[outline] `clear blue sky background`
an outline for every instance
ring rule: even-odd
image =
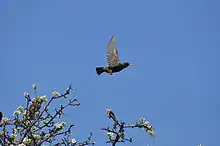
[[[220,72],[219,66],[220,42],[220,0],[157,0],[153,1],[145,0],[130,1],[126,0],[115,0],[107,1],[99,0],[45,1],[41,0],[35,1],[14,1],[6,0],[0,2],[0,89],[1,93],[0,110],[4,112],[4,116],[11,116],[17,105],[25,105],[23,91],[33,92],[31,85],[36,82],[40,94],[50,96],[53,89],[63,92],[70,83],[76,88],[75,94],[82,106],[68,110],[64,119],[75,124],[73,137],[79,140],[86,139],[90,131],[94,132],[94,139],[98,146],[104,146],[107,138],[100,129],[111,124],[105,114],[105,108],[112,108],[120,119],[132,124],[140,117],[147,117],[156,129],[157,134],[155,138],[151,138],[140,129],[132,129],[126,132],[130,136],[134,136],[134,143],[127,145],[140,146],[194,146],[200,143],[209,146],[219,145],[220,137],[219,133],[220,127],[220,100],[219,96],[220,80],[219,76]],[[131,62],[134,66],[112,76],[105,74],[98,76],[95,71],[95,67],[106,65],[106,60],[105,56],[107,43],[112,35],[116,35],[120,60]],[[54,106],[59,105],[57,102]]]

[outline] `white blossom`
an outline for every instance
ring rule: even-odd
[[[52,96],[55,97],[61,96],[60,95],[60,93],[56,91],[54,91],[53,93],[52,91]]]
[[[112,109],[106,109],[106,114],[108,114],[112,112]]]
[[[114,133],[112,132],[107,132],[107,136],[109,137],[113,137],[114,135]]]
[[[23,140],[23,143],[26,144],[30,144],[31,143],[31,139],[25,137]]]
[[[71,140],[72,144],[78,143],[77,142],[75,138],[74,138],[72,139]]]
[[[48,100],[46,96],[47,95],[44,95],[39,98],[44,102],[47,102]]]

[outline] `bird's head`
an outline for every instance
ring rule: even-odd
[[[133,65],[127,62],[123,62],[122,64],[124,68],[129,67],[127,66],[131,66]]]

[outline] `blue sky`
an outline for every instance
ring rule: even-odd
[[[133,143],[127,145],[140,146],[194,146],[202,142],[206,146],[213,146],[219,143],[220,118],[219,114],[220,108],[219,88],[220,84],[219,54],[220,40],[220,12],[219,8],[220,2],[216,0],[157,0],[153,1],[141,0],[132,1],[124,0],[119,1],[114,0],[108,1],[99,0],[45,1],[41,0],[35,1],[0,1],[0,65],[1,69],[0,76],[0,87],[1,95],[0,110],[4,112],[4,116],[11,116],[17,105],[25,105],[23,91],[33,92],[31,85],[36,82],[40,94],[51,95],[52,90],[64,91],[71,83],[76,90],[74,94],[81,103],[81,107],[67,110],[64,119],[76,125],[73,137],[79,140],[86,139],[91,130],[94,134],[94,139],[98,146],[104,145],[107,138],[100,129],[111,124],[105,114],[105,108],[112,108],[120,120],[133,123],[140,117],[147,117],[155,128],[157,134],[155,138],[151,138],[140,129],[131,129],[126,133],[135,138]],[[98,76],[95,71],[95,67],[107,65],[105,56],[107,43],[112,35],[116,35],[120,60],[131,62],[134,66],[112,76],[105,74]]]

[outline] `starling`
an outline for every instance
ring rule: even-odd
[[[108,65],[104,67],[96,67],[96,71],[98,75],[102,74],[104,72],[109,73],[107,74],[112,75],[112,73],[119,72],[124,69],[128,67],[128,66],[132,66],[133,65],[127,62],[121,62],[119,61],[118,52],[116,46],[116,37],[114,36],[112,36],[108,45],[107,50],[107,59]]]

